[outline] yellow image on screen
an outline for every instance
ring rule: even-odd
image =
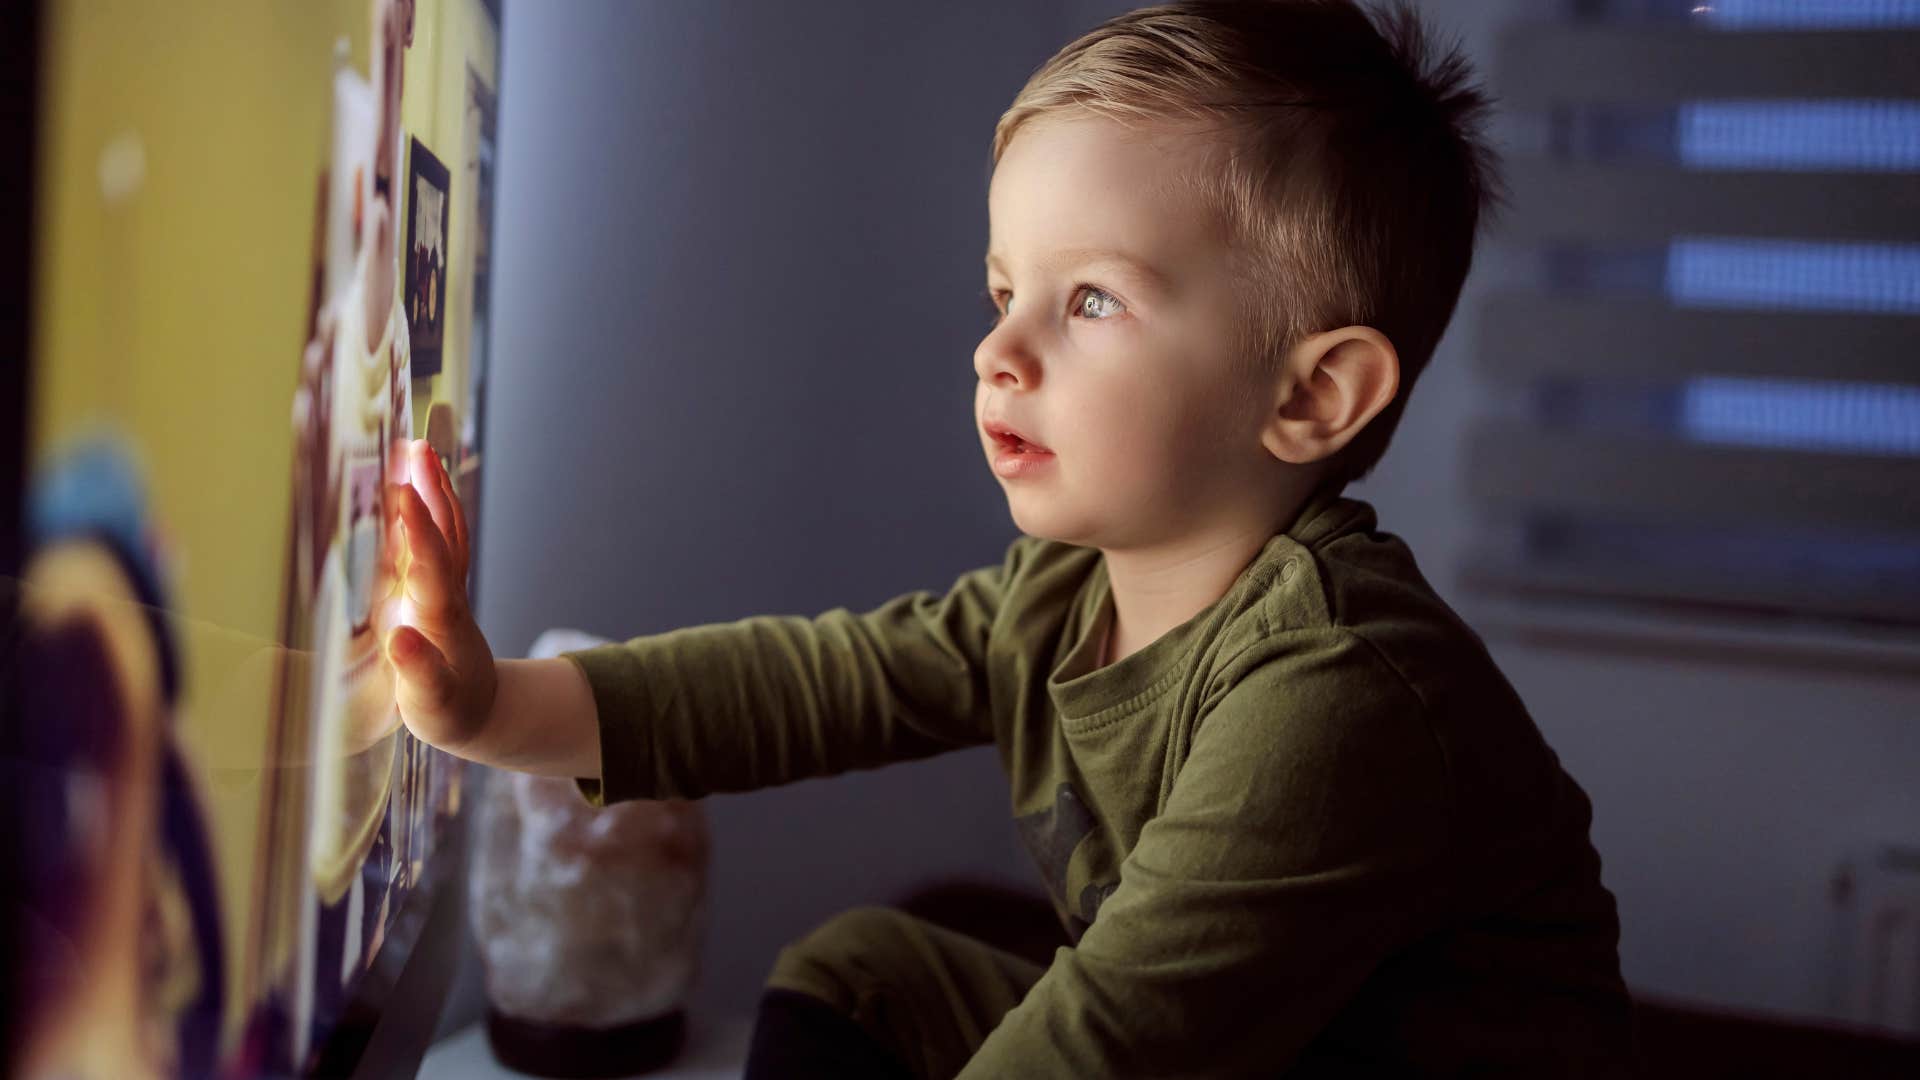
[[[411,948],[407,915],[436,885],[434,854],[462,814],[460,762],[415,740],[399,723],[383,641],[401,614],[393,484],[406,482],[405,442],[428,438],[476,516],[499,42],[496,9],[482,0],[331,0],[295,3],[72,0],[43,6],[35,163],[24,559],[19,588],[27,710],[17,815],[27,828],[24,1001],[9,1003],[8,1076],[109,1078],[300,1073],[321,1063],[349,1005],[370,993],[369,971]]]

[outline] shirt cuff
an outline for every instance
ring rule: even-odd
[[[633,799],[657,797],[652,792],[653,763],[650,732],[654,719],[644,663],[630,644],[612,643],[559,654],[579,668],[590,686],[596,708],[602,774],[600,778],[574,777],[578,790],[589,805],[599,807]]]

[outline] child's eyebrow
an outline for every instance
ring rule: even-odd
[[[1160,292],[1168,291],[1168,282],[1163,274],[1145,261],[1122,252],[1109,249],[1083,247],[1058,250],[1039,262],[1043,269],[1070,269],[1096,264],[1113,267]],[[990,251],[985,258],[986,269],[1004,271],[1000,258]]]

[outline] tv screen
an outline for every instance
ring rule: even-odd
[[[172,4],[46,1],[17,8],[8,48],[18,92],[4,132],[18,185],[8,186],[6,375],[4,604],[7,710],[0,728],[0,810],[7,822],[6,1076],[72,1078],[290,1075],[351,1069],[383,1010],[438,1006],[393,993],[449,880],[467,805],[460,762],[412,738],[395,712],[384,637],[405,614],[393,484],[406,482],[405,443],[425,438],[453,475],[471,523],[481,511],[490,232],[500,49],[498,4],[487,0],[349,0]]]

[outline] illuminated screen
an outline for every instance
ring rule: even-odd
[[[389,483],[406,481],[405,440],[428,439],[454,478],[471,523],[478,514],[499,35],[497,5],[486,0],[225,0],[185,4],[79,0],[38,4],[26,343],[18,477],[2,492],[19,506],[20,550],[7,578],[12,683],[0,788],[13,838],[9,984],[4,1011],[8,1076],[102,1078],[287,1075],[322,1065],[376,972],[405,962],[464,811],[459,761],[417,742],[398,722],[383,645],[401,575]]]

